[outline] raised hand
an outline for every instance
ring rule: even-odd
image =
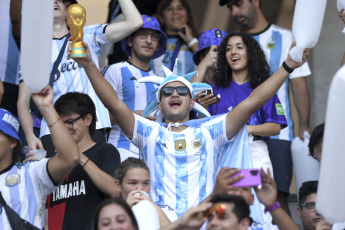
[[[267,207],[274,205],[277,200],[277,191],[276,184],[270,172],[269,167],[267,170],[267,175],[265,172],[261,167],[260,173],[261,173],[262,182],[262,186],[260,190],[258,187],[254,187],[254,189],[259,200],[259,201]]]
[[[309,48],[305,48],[303,53],[302,60],[301,62],[297,62],[293,60],[290,56],[289,54],[288,56],[285,62],[286,62],[286,63],[291,69],[295,69],[301,66],[307,61],[310,51],[310,49]],[[290,50],[294,47],[296,46],[296,44],[294,41],[291,45]]]

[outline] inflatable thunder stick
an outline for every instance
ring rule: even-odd
[[[31,0],[29,1],[23,1],[22,10],[21,46],[21,73],[26,86],[31,93],[38,93],[42,89],[49,84],[49,81],[51,69],[52,43],[53,20],[54,0]]]
[[[327,0],[297,0],[295,8],[292,28],[292,32],[293,40],[296,41],[296,46],[290,50],[289,54],[294,61],[298,62],[302,61],[303,52],[305,48],[313,48],[316,44],[318,40],[320,33],[325,12]]]
[[[344,167],[345,157],[344,138],[345,122],[344,124],[345,110],[344,102],[345,94],[345,66],[343,66],[336,74],[332,81],[330,88],[328,97],[325,124],[325,129],[323,139],[323,143],[322,160],[320,170],[320,175],[316,205],[317,211],[331,224],[345,221],[345,198],[344,194],[345,192]]]
[[[345,9],[345,0],[337,0],[337,8],[340,13],[341,9]],[[345,33],[345,27],[342,31],[342,33]]]

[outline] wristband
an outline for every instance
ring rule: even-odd
[[[192,48],[193,45],[197,43],[198,43],[198,39],[194,37],[195,38],[193,38],[189,41],[187,46],[190,48]]]
[[[279,202],[277,200],[274,205],[273,203],[273,205],[269,207],[265,207],[264,211],[265,215],[267,212],[272,212],[281,206]]]
[[[89,161],[89,157],[88,159],[84,164],[82,167],[83,169],[84,167]]]
[[[287,65],[285,61],[282,63],[283,68],[289,73],[291,73],[295,70],[293,69],[292,69]]]
[[[61,118],[60,115],[57,120],[50,125],[48,125],[49,128],[53,127]]]

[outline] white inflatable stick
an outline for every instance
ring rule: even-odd
[[[21,72],[26,86],[31,93],[35,93],[39,91],[49,84],[50,73],[51,69],[52,37],[54,0],[23,0],[22,9],[21,47]]]
[[[336,74],[331,84],[328,97],[323,144],[322,158],[320,170],[320,175],[316,205],[316,208],[319,213],[324,216],[327,221],[332,224],[337,222],[341,222],[345,221],[345,188],[344,169],[345,157],[344,138],[345,122],[344,124],[345,110],[344,102],[345,94],[345,66],[343,66]]]
[[[304,137],[304,141],[302,141],[299,137],[295,137],[292,142],[291,145],[291,151],[293,164],[295,175],[295,179],[297,192],[297,196],[299,195],[298,193],[300,186],[301,188],[302,183],[306,181],[317,180],[319,179],[319,165],[318,161],[312,158],[309,154],[309,150],[308,146],[310,138],[310,134],[309,133],[305,131],[303,135]]]
[[[337,8],[340,13],[341,9],[345,9],[345,0],[337,0]],[[342,33],[345,33],[345,27],[342,31]]]
[[[298,62],[302,61],[303,52],[305,48],[313,48],[316,44],[318,40],[320,33],[325,12],[327,0],[297,0],[294,14],[292,30],[293,38],[296,42],[296,46],[290,50],[289,54],[294,61]]]

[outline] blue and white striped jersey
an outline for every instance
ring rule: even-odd
[[[165,53],[159,57],[152,60],[150,66],[154,71],[157,75],[164,77],[164,75],[161,71],[161,66],[163,65],[170,69],[172,72],[175,63],[175,59],[172,58],[177,43],[182,40],[177,36],[168,36],[167,45]],[[196,66],[195,65],[193,59],[193,52],[189,49],[185,43],[183,43],[178,53],[177,58],[181,59],[182,65],[182,74],[193,72]]]
[[[0,22],[1,20],[0,32],[0,77],[2,81],[13,84],[18,85],[19,81],[19,50],[13,38],[12,33],[12,27],[9,14],[10,4],[10,0],[4,0],[0,2]]]
[[[47,167],[48,158],[39,161],[29,162],[24,165],[21,162],[14,165],[7,171],[0,173],[0,184],[1,182],[0,190],[3,197],[7,204],[22,218],[39,228],[42,229],[44,224],[44,213],[46,196],[55,190],[56,187],[51,180],[48,174]],[[1,206],[0,219],[0,229],[11,229],[5,210]]]
[[[120,100],[124,102],[131,111],[138,110],[144,110],[149,103],[156,98],[156,93],[152,94],[151,93],[157,86],[151,83],[138,84],[137,80],[147,76],[157,76],[152,70],[148,71],[144,71],[138,68],[130,63],[126,61],[107,66],[102,72],[102,73],[105,78],[115,90]],[[137,147],[132,143],[128,140],[118,125],[114,125],[111,130],[108,142],[112,144],[118,148],[123,148],[128,150],[138,155],[139,151]]]
[[[286,59],[292,42],[292,35],[291,31],[278,26],[271,24],[267,29],[262,32],[258,34],[252,34],[255,39],[260,43],[261,47],[264,51],[272,73],[276,71]],[[290,140],[290,141],[294,138],[293,127],[293,122],[291,116],[291,112],[289,94],[289,80],[287,79],[281,87],[277,93],[279,99],[282,105],[285,112],[288,127],[282,129],[279,135],[269,137],[275,139]],[[311,72],[308,63],[306,63],[289,75],[289,79],[300,77],[305,77],[311,74]]]
[[[96,94],[90,82],[84,69],[76,63],[73,59],[67,60],[67,45],[66,50],[58,67],[53,85],[54,97],[54,103],[62,95],[68,92],[81,92],[89,95],[93,101],[96,107],[96,114],[97,118],[96,125],[96,129],[111,127],[110,122],[109,115],[107,110]],[[110,43],[104,34],[104,30],[107,24],[98,24],[85,27],[84,30],[84,41],[88,44],[94,61],[98,68],[98,56],[100,55],[102,46]],[[52,48],[52,66],[57,58],[62,47],[66,37],[59,39],[53,39]],[[50,133],[45,120],[42,118],[40,138],[41,137]]]
[[[197,205],[211,193],[214,186],[214,182],[213,178],[216,171],[215,167],[219,150],[228,142],[226,135],[226,115],[215,117],[201,123],[197,126],[190,126],[178,133],[170,131],[165,127],[157,123],[135,115],[135,124],[132,142],[140,149],[140,157],[145,160],[150,170],[151,189],[150,196],[155,203],[160,206],[168,206],[175,211],[178,217],[179,217],[191,207]]]

